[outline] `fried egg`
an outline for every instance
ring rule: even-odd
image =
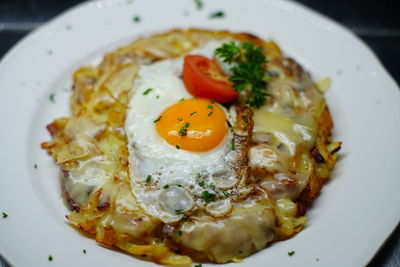
[[[132,191],[145,211],[167,223],[178,220],[195,207],[204,207],[210,199],[221,199],[222,210],[229,210],[228,194],[226,190],[232,188],[236,183],[233,167],[236,159],[235,152],[232,148],[233,135],[229,128],[233,123],[234,115],[219,104],[212,100],[193,98],[187,91],[181,78],[183,65],[183,57],[165,60],[146,66],[142,66],[134,86],[125,124],[130,153],[130,171]],[[202,48],[191,52],[210,57],[221,42],[211,42]]]

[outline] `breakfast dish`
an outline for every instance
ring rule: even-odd
[[[41,144],[61,167],[63,195],[66,201],[73,210],[67,217],[70,224],[95,237],[96,241],[105,246],[114,247],[140,258],[168,265],[190,264],[194,261],[237,262],[276,241],[288,239],[304,228],[307,219],[305,215],[335,166],[340,143],[332,140],[333,123],[323,95],[325,84],[315,84],[308,72],[292,59],[285,56],[276,44],[246,33],[217,32],[193,29],[185,30],[180,29],[139,39],[107,55],[98,66],[81,67],[74,74],[71,101],[72,116],[57,119],[47,126],[53,140]]]

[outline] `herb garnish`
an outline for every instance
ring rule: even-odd
[[[225,197],[228,197],[229,195],[229,193],[225,191],[222,191]]]
[[[197,173],[196,176],[197,178],[201,178],[201,174],[199,173]]]
[[[231,150],[235,150],[236,148],[235,142],[233,139],[231,142]]]
[[[134,22],[137,23],[141,22],[141,17],[138,16],[134,16],[133,19]]]
[[[205,183],[204,181],[200,181],[198,184],[200,184],[198,185],[203,187]]]
[[[232,128],[232,124],[228,121],[230,120],[226,120],[227,124],[229,128]]]
[[[151,180],[152,176],[150,175],[148,175],[146,179],[146,181],[148,184]]]
[[[294,255],[295,253],[295,251],[291,250],[293,251],[289,251],[288,254],[290,256]]]
[[[49,262],[53,261],[53,256],[51,255],[48,256],[48,261],[51,261]]]
[[[207,203],[212,202],[216,200],[216,195],[212,193],[210,193],[206,190],[202,192],[202,196],[203,200]]]
[[[161,114],[157,119],[153,121],[155,123],[159,121],[160,121],[161,117]]]
[[[196,5],[196,8],[200,10],[201,9],[203,8],[203,4],[202,0],[194,0]]]
[[[198,111],[193,111],[195,112],[190,113],[190,116],[192,116],[196,114],[197,112]]]
[[[197,264],[193,267],[202,267],[204,265],[200,264]]]
[[[182,136],[186,136],[187,134],[187,129],[190,125],[187,121],[181,128],[179,131],[179,135]]]
[[[211,19],[219,18],[223,18],[225,15],[226,14],[222,11],[217,11],[212,13],[211,13],[209,17]]]
[[[181,148],[179,144],[178,143],[175,147],[178,149],[180,149]]]
[[[143,92],[143,95],[146,95],[150,93],[153,89],[154,88],[149,88]]]
[[[207,108],[209,109],[213,109],[215,107],[212,105],[208,105]]]
[[[216,103],[215,102],[215,100],[211,99],[210,102],[212,104]]]
[[[210,116],[215,112],[212,111],[208,113],[208,116]]]
[[[175,212],[176,214],[177,212],[177,214],[182,212],[184,210],[180,209],[176,209]]]
[[[182,121],[184,119],[180,117],[177,117],[178,122],[179,121]]]
[[[54,103],[55,103],[55,94],[53,93],[49,95],[49,100]]]
[[[82,253],[83,252],[85,255],[87,253],[86,249],[83,249]]]
[[[233,89],[239,92],[245,91],[246,95],[246,103],[252,107],[258,108],[264,104],[268,95],[266,88],[269,76],[265,74],[267,60],[260,47],[256,47],[252,42],[247,41],[238,46],[235,42],[224,43],[220,48],[216,49],[215,54],[219,57],[223,59],[223,62],[231,63],[235,64],[230,69],[233,74],[229,79],[234,84]]]
[[[2,218],[7,218],[9,215],[7,213],[3,212],[2,213]]]
[[[38,165],[36,164],[34,164],[34,168],[37,169],[38,169]]]
[[[165,189],[168,189],[169,187],[169,185],[167,184],[166,185],[165,184],[163,188]]]
[[[211,189],[215,189],[216,186],[214,184],[210,184],[209,186]]]

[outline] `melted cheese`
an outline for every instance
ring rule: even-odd
[[[270,96],[268,102],[258,110],[254,110],[254,126],[253,133],[255,145],[249,148],[250,163],[253,175],[259,179],[262,186],[272,192],[276,198],[286,198],[295,200],[307,184],[313,169],[312,160],[309,156],[309,151],[314,147],[317,134],[317,119],[325,106],[323,97],[314,85],[306,79],[299,80],[288,77],[284,70],[279,66],[272,67],[279,75],[270,82],[269,87]]]

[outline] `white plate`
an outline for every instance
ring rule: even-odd
[[[339,25],[306,8],[288,1],[263,1],[223,0],[205,1],[203,10],[197,10],[194,1],[180,0],[159,1],[151,0],[105,0],[82,4],[66,12],[19,42],[3,59],[0,65],[0,132],[1,148],[0,211],[9,214],[9,218],[0,219],[0,252],[5,259],[16,266],[44,266],[48,264],[59,266],[152,266],[152,263],[140,261],[128,255],[100,247],[94,241],[82,235],[67,225],[64,215],[68,212],[60,197],[58,169],[51,158],[40,147],[40,143],[50,138],[44,126],[55,118],[68,114],[68,93],[63,90],[71,85],[71,72],[82,64],[96,63],[104,53],[141,36],[178,27],[194,27],[251,32],[263,38],[274,38],[287,54],[295,58],[318,79],[329,75],[334,81],[327,98],[335,123],[335,139],[344,141],[341,156],[330,183],[325,186],[309,215],[309,221],[305,230],[289,240],[277,243],[245,260],[241,266],[258,266],[268,263],[272,266],[363,266],[370,260],[399,221],[400,215],[400,165],[397,160],[400,147],[400,90],[369,49],[357,38]],[[223,19],[209,19],[209,13],[222,9],[226,15]],[[141,23],[134,23],[133,18],[136,14],[142,18]],[[51,254],[54,259],[50,264],[47,256]],[[48,99],[54,93],[55,104]],[[292,257],[287,255],[292,249],[296,252]],[[88,254],[81,253],[84,248]]]

